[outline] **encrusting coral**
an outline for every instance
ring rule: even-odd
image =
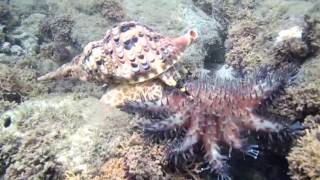
[[[166,159],[170,162],[179,167],[181,164],[181,160],[187,160],[194,156],[195,148],[197,144],[201,144],[204,155],[204,160],[208,165],[207,169],[216,173],[220,179],[229,179],[227,160],[229,156],[221,154],[223,149],[236,149],[256,159],[259,153],[259,146],[248,141],[249,136],[248,132],[263,132],[267,134],[276,134],[280,137],[291,137],[299,133],[302,127],[298,122],[291,125],[281,121],[274,117],[266,116],[259,111],[266,101],[278,91],[287,81],[291,81],[291,77],[296,71],[294,67],[289,66],[270,74],[268,67],[263,69],[253,75],[240,80],[229,81],[218,79],[213,80],[206,76],[198,80],[194,80],[186,83],[186,87],[188,95],[175,90],[170,90],[164,93],[162,99],[155,101],[147,99],[142,99],[141,102],[127,102],[122,109],[128,112],[135,113],[136,112],[152,120],[143,124],[143,130],[147,137],[171,137],[176,138],[167,148]]]
[[[320,150],[319,152],[320,146],[320,125],[317,125],[319,126],[315,128],[310,130],[306,130],[306,134],[301,138],[298,140],[297,145],[293,147],[287,158],[289,162],[289,175],[290,173],[292,179],[295,180],[319,180],[320,178]]]
[[[137,93],[146,96],[152,94],[157,97],[162,96],[158,94],[161,90],[161,85],[152,84],[150,88],[148,81],[154,79],[159,79],[167,85],[172,86],[176,86],[177,82],[175,78],[179,76],[177,71],[173,67],[178,61],[180,56],[185,50],[197,37],[197,32],[191,31],[180,37],[176,38],[166,37],[154,31],[148,27],[135,22],[123,22],[108,31],[102,40],[91,42],[85,47],[83,53],[73,59],[73,61],[64,65],[54,72],[52,72],[38,78],[39,80],[61,79],[68,77],[78,79],[85,81],[92,81],[102,83],[107,83],[112,85],[117,84],[122,84],[118,88],[113,90],[121,93],[105,94],[101,99],[103,103],[114,106],[119,106],[126,99],[130,99],[130,97],[136,97]],[[143,81],[147,83],[140,86]],[[128,84],[136,84],[132,86],[128,86]],[[113,96],[118,95],[117,98]]]

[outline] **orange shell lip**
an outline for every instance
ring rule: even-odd
[[[190,30],[188,33],[190,37],[191,40],[193,41],[197,39],[198,37],[198,33],[195,31],[194,30]]]

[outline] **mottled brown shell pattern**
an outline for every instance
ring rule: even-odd
[[[124,22],[108,31],[102,40],[89,43],[85,48],[81,58],[78,63],[82,64],[84,68],[90,76],[99,81],[106,82],[121,82],[126,81],[132,84],[145,81],[156,77],[171,68],[177,61],[181,52],[175,45],[173,39],[165,37],[149,28],[147,26],[141,25],[135,22]]]

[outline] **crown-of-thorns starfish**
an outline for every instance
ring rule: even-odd
[[[199,35],[194,31],[189,31],[183,36],[176,38],[172,38],[166,37],[148,27],[135,22],[123,22],[113,28],[106,33],[103,39],[92,42],[85,46],[84,51],[73,59],[70,63],[65,64],[56,70],[38,78],[38,80],[45,80],[70,78],[103,83],[111,85],[121,84],[116,94],[113,90],[112,94],[120,95],[121,94],[127,96],[127,93],[132,93],[127,97],[136,97],[133,93],[149,95],[153,93],[159,94],[159,88],[148,88],[149,85],[154,86],[160,86],[158,82],[154,84],[151,83],[143,84],[141,89],[136,83],[142,83],[152,79],[158,78],[168,86],[176,86],[176,79],[177,73],[173,67],[178,61],[180,57],[185,50]],[[120,100],[128,99],[122,97],[112,99],[118,99],[117,102],[110,102],[109,98],[104,98],[107,94],[101,99],[104,103],[116,106],[121,104]],[[147,89],[157,89],[157,92],[145,91]],[[130,91],[123,85],[136,84],[129,87]],[[141,92],[136,92],[136,90]]]

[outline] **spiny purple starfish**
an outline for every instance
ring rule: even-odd
[[[149,101],[145,99],[141,102],[127,102],[123,109],[128,112],[137,112],[144,116],[154,120],[144,123],[143,131],[147,135],[160,135],[166,132],[183,132],[173,138],[177,139],[168,147],[167,156],[168,160],[177,160],[178,156],[186,158],[193,155],[193,150],[197,143],[203,146],[202,150],[205,154],[204,159],[207,163],[210,170],[214,171],[220,179],[230,179],[227,173],[228,166],[226,162],[228,156],[221,154],[221,147],[230,147],[230,149],[237,149],[254,158],[258,158],[259,150],[257,145],[251,145],[244,136],[249,131],[257,132],[274,133],[284,132],[284,134],[295,133],[303,128],[300,124],[288,125],[282,122],[262,116],[257,111],[264,103],[271,96],[283,86],[290,78],[292,68],[286,68],[271,74],[264,70],[262,70],[250,77],[239,80],[226,80],[207,78],[202,78],[198,80],[193,80],[186,83],[187,94],[182,93],[174,90],[166,91],[161,99],[157,101]],[[179,165],[179,163],[174,164]]]

